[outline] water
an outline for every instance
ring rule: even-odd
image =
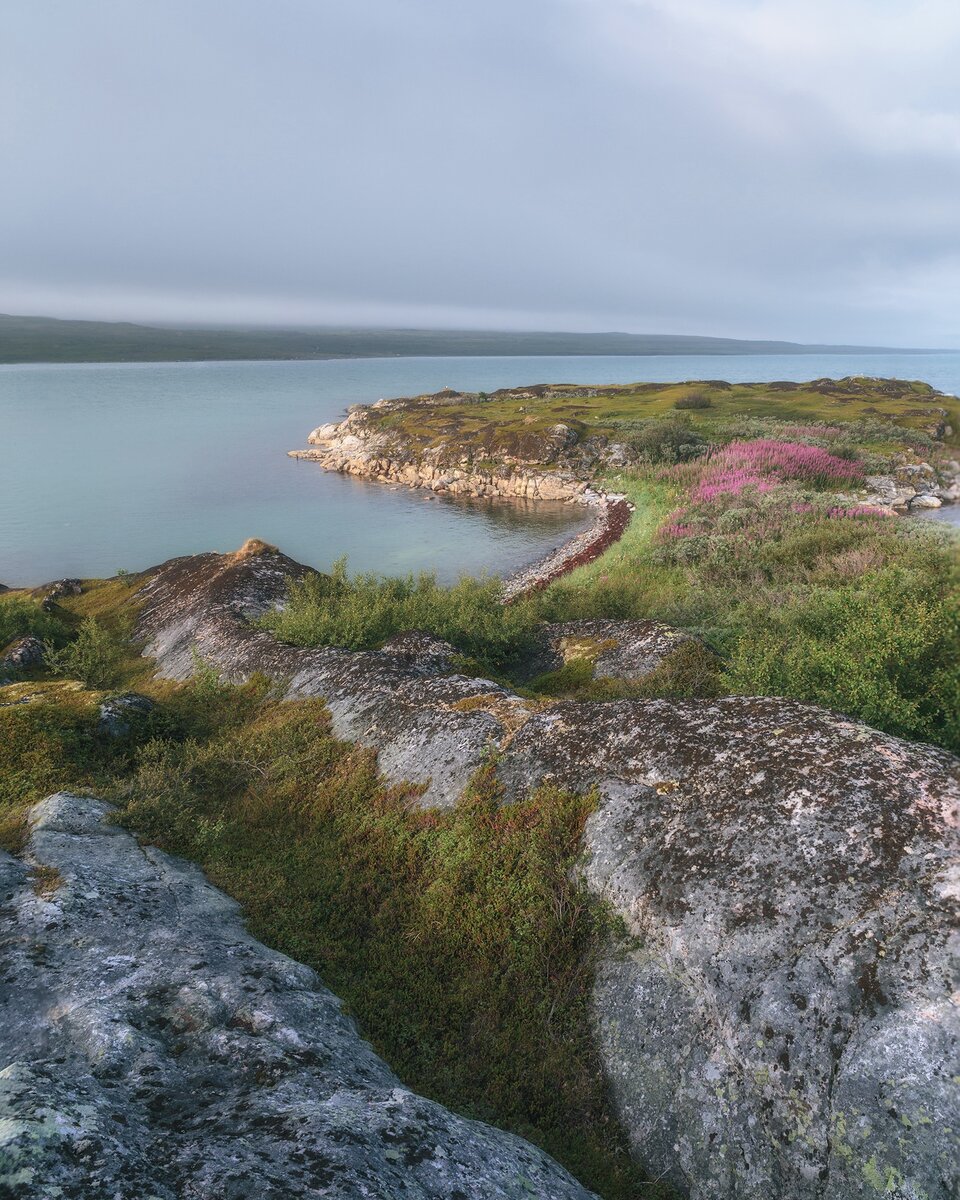
[[[859,373],[922,379],[947,392],[960,392],[960,353],[942,354],[364,359],[360,361],[0,366],[0,581],[31,586],[64,575],[105,575],[144,568],[174,555],[235,548],[252,535],[277,544],[295,558],[322,568],[346,553],[352,568],[391,572],[431,569],[447,580],[462,571],[507,573],[552,548],[583,524],[583,514],[570,506],[469,503],[357,481],[287,457],[286,450],[303,446],[310,428],[340,416],[348,404],[451,387],[476,391],[537,382],[605,383],[713,378],[734,381],[800,380]]]

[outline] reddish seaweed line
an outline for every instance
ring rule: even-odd
[[[536,578],[529,584],[510,598],[509,603],[534,591],[542,590],[557,579],[578,567],[593,561],[621,538],[629,523],[632,511],[630,504],[624,500],[617,500],[605,506],[602,523],[595,538],[581,550],[560,562],[555,566]]]

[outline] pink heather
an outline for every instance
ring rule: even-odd
[[[728,469],[749,469],[764,474],[771,474],[780,478],[826,484],[851,481],[862,478],[864,473],[861,465],[838,457],[821,448],[800,443],[782,442],[771,439],[759,439],[754,441],[732,443],[712,458],[711,465]]]

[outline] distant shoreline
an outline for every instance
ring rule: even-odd
[[[703,337],[695,335],[354,328],[176,328],[116,322],[81,321],[0,314],[0,365],[108,364],[113,363],[149,364],[203,362],[322,361],[432,357],[608,357],[916,354],[924,355],[952,352],[939,349],[793,343],[782,341]]]

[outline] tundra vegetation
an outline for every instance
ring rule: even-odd
[[[542,1146],[606,1200],[655,1200],[668,1194],[631,1163],[608,1100],[590,1034],[589,1003],[597,947],[616,929],[570,874],[592,798],[543,788],[521,803],[502,805],[491,765],[451,811],[422,811],[414,789],[384,785],[372,753],[334,739],[321,700],[282,702],[266,678],[228,686],[202,664],[186,685],[157,680],[131,640],[138,580],[118,577],[41,608],[39,597],[15,592],[0,596],[0,645],[30,633],[47,644],[46,662],[0,690],[0,845],[17,850],[27,807],[56,789],[86,790],[119,803],[124,823],[152,842],[193,859],[243,904],[256,937],[315,967],[405,1083],[455,1109],[515,1131]],[[849,396],[702,384],[601,391],[581,398],[544,393],[384,411],[383,418],[426,442],[456,435],[475,458],[500,460],[528,444],[531,429],[575,422],[580,443],[596,438],[628,447],[620,463],[597,459],[597,481],[632,498],[637,511],[624,537],[601,558],[534,595],[503,607],[495,580],[466,580],[447,588],[428,577],[393,580],[349,575],[344,564],[292,587],[288,608],[264,621],[278,636],[298,644],[374,648],[405,628],[428,629],[456,647],[459,669],[494,676],[539,699],[777,694],[826,705],[890,732],[960,749],[960,624],[955,543],[930,524],[887,516],[851,498],[866,476],[898,457],[937,464],[951,455],[951,437],[929,433],[931,397],[922,385],[854,390]],[[645,680],[596,679],[589,655],[532,678],[528,660],[541,622],[579,618],[656,618],[698,635]],[[132,712],[121,736],[103,729],[99,705],[114,692],[132,687],[154,700],[153,710]]]

